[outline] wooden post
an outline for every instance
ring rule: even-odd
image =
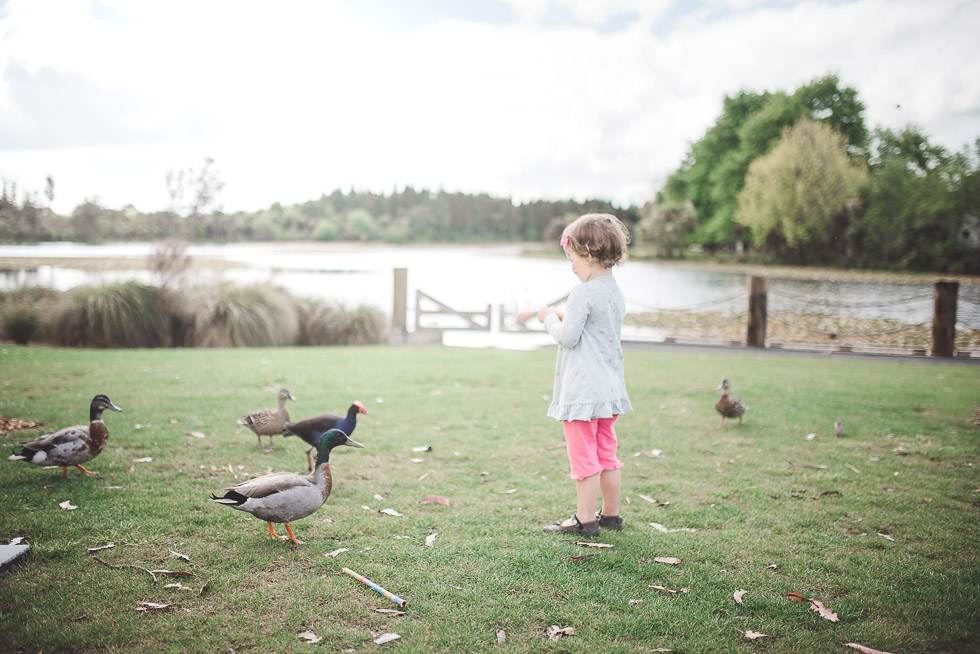
[[[748,347],[765,347],[767,323],[767,299],[768,279],[763,277],[750,277],[749,292],[748,320],[746,342]]]
[[[394,294],[392,318],[392,336],[404,336],[407,332],[407,269],[403,268],[394,268]]]
[[[955,330],[958,288],[959,282],[940,281],[934,284],[934,313],[932,329],[932,356],[939,357],[953,357],[955,352]]]

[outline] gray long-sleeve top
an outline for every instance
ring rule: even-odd
[[[625,311],[625,298],[612,275],[604,275],[579,285],[570,293],[567,307],[563,321],[554,314],[549,314],[544,321],[545,328],[559,346],[556,364],[553,398],[546,415],[559,420],[591,420],[597,418],[607,418],[632,411],[624,381],[624,361],[621,343],[621,332]]]

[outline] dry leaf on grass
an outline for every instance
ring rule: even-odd
[[[547,628],[546,632],[550,641],[556,642],[564,636],[576,635],[573,627],[569,627],[561,628],[556,625],[552,625]]]
[[[385,633],[375,639],[373,643],[380,644],[384,644],[400,638],[400,635],[393,633]]]
[[[796,591],[792,591],[784,594],[792,600],[797,602],[801,602],[805,601],[805,599],[800,592]]]
[[[497,629],[496,632],[496,640],[497,644],[502,644],[506,642],[506,632],[502,629]]]
[[[676,565],[681,563],[681,560],[675,557],[655,557],[654,561],[665,564]]]
[[[509,494],[516,493],[517,491],[517,489],[510,489],[499,492],[502,494]]]
[[[300,632],[297,636],[297,638],[305,640],[309,643],[316,643],[322,640],[322,637],[318,636],[312,631],[306,631]]]
[[[890,654],[890,653],[874,649],[855,643],[846,643],[846,646],[856,649],[861,652],[865,654]]]
[[[111,549],[115,547],[116,546],[112,543],[106,545],[97,547],[89,548],[88,549],[89,552],[94,552],[103,550],[107,549]]]
[[[328,553],[324,554],[324,557],[329,557],[333,558],[344,552],[348,551],[348,548],[340,548],[338,549]]]
[[[389,508],[384,508],[386,509],[379,510],[379,513],[399,517],[404,517],[402,514],[393,509]]]
[[[579,562],[589,557],[596,556],[598,553],[588,553],[586,554],[570,556],[570,560],[574,562]]]
[[[740,589],[735,591],[733,595],[734,601],[738,604],[743,604],[742,598],[748,591]]]
[[[437,536],[437,533],[431,533],[426,537],[425,542],[425,546],[430,547],[432,547]]]
[[[822,617],[832,622],[838,622],[839,619],[836,613],[824,606],[821,601],[814,599],[809,599],[811,609],[817,612]]]
[[[203,432],[197,431],[185,431],[184,434],[189,435],[196,438],[202,439],[206,437],[206,436]]]
[[[21,543],[24,539],[24,537],[14,537],[9,543],[9,545],[17,545]]]
[[[643,603],[643,599],[630,599],[628,603],[632,606],[638,605]]]
[[[64,501],[59,504],[59,507],[63,509],[64,510],[74,510],[78,508],[78,506],[74,505],[69,501]]]
[[[649,587],[657,590],[671,594],[687,593],[691,592],[689,588],[671,589],[664,586],[656,585],[650,585]]]
[[[166,584],[163,588],[174,588],[178,590],[185,591],[191,591],[192,588],[183,585],[179,583],[174,583],[170,584]]]
[[[418,503],[423,505],[426,504],[434,503],[446,506],[450,506],[451,504],[449,500],[443,497],[435,495],[427,495]]]
[[[133,459],[134,464],[135,463],[152,462],[154,458],[150,457],[141,457],[143,458],[139,458]]]
[[[172,605],[152,602],[141,602],[137,605],[136,610],[142,612],[146,612],[152,610],[160,610],[165,609],[170,607]]]
[[[743,631],[739,630],[746,638],[750,639],[754,639],[766,637],[774,637],[772,636],[750,630]]]
[[[599,543],[583,541],[578,541],[573,544],[587,547],[598,548],[612,548],[614,544]]]
[[[433,447],[429,446],[417,446],[412,448],[412,452],[414,453],[431,452]]]
[[[400,611],[395,609],[379,608],[375,608],[374,612],[387,615],[398,616],[406,615],[406,611]]]
[[[895,542],[895,538],[894,538],[888,534],[881,532],[876,532],[878,536],[880,536],[892,542]]]
[[[688,532],[696,532],[698,529],[690,528],[679,528],[669,529],[663,525],[655,522],[650,522],[650,526],[663,533]]]
[[[643,494],[636,494],[639,498],[652,504],[659,504],[658,500],[655,499]]]
[[[180,558],[184,560],[188,561],[190,560],[188,556],[180,553],[173,550],[170,550],[170,556],[173,558]]]

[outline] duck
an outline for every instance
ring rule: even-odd
[[[241,417],[237,422],[248,427],[257,436],[259,448],[266,452],[272,452],[272,439],[274,435],[282,433],[289,418],[289,414],[285,406],[287,400],[297,401],[287,388],[282,388],[278,394],[278,409],[267,408],[258,410]],[[261,435],[269,435],[269,448],[262,448]]]
[[[840,437],[843,432],[843,426],[842,421],[838,420],[834,422],[834,431],[835,437]]]
[[[112,403],[108,396],[100,394],[91,399],[89,415],[90,421],[89,425],[77,425],[64,428],[29,441],[20,442],[21,450],[7,458],[37,465],[52,465],[61,466],[64,478],[68,476],[68,467],[75,466],[85,475],[95,474],[95,471],[88,470],[82,465],[100,454],[105,447],[109,434],[108,429],[102,418],[103,413],[106,409],[122,413],[122,409]]]
[[[329,464],[330,453],[335,447],[343,445],[358,448],[364,446],[339,430],[333,429],[319,435],[316,465],[312,475],[308,476],[285,472],[267,474],[221,490],[226,492],[221,497],[211,493],[210,500],[251,514],[267,522],[269,537],[274,538],[285,538],[296,544],[305,544],[294,536],[290,523],[316,512],[326,501],[332,491],[332,477]],[[284,523],[288,536],[280,537],[275,533],[274,523]]]
[[[356,427],[358,413],[368,414],[367,410],[360,401],[354,401],[350,406],[345,416],[327,413],[295,422],[287,422],[283,432],[284,436],[298,436],[311,446],[306,451],[308,462],[308,470],[312,470],[313,466],[310,454],[318,446],[318,438],[324,433],[331,429],[337,429],[349,435],[353,433]]]
[[[717,388],[722,390],[722,395],[715,404],[715,409],[721,416],[721,420],[719,424],[720,429],[723,425],[725,418],[738,418],[738,424],[742,425],[742,417],[749,407],[740,399],[734,395],[730,395],[730,383],[726,377]]]

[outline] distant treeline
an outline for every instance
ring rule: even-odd
[[[313,240],[322,241],[381,241],[393,243],[535,241],[558,235],[568,219],[592,211],[612,212],[630,224],[638,220],[637,208],[618,209],[606,201],[538,201],[516,205],[509,199],[459,193],[417,191],[411,187],[389,194],[337,190],[318,199],[291,205],[274,204],[263,211],[226,213],[197,204],[191,213],[177,211],[142,213],[132,206],[116,211],[90,201],[78,206],[69,217],[55,214],[31,197],[17,199],[16,189],[5,183],[0,198],[0,242],[74,241],[95,243],[105,241],[155,241],[165,239],[219,242]]]

